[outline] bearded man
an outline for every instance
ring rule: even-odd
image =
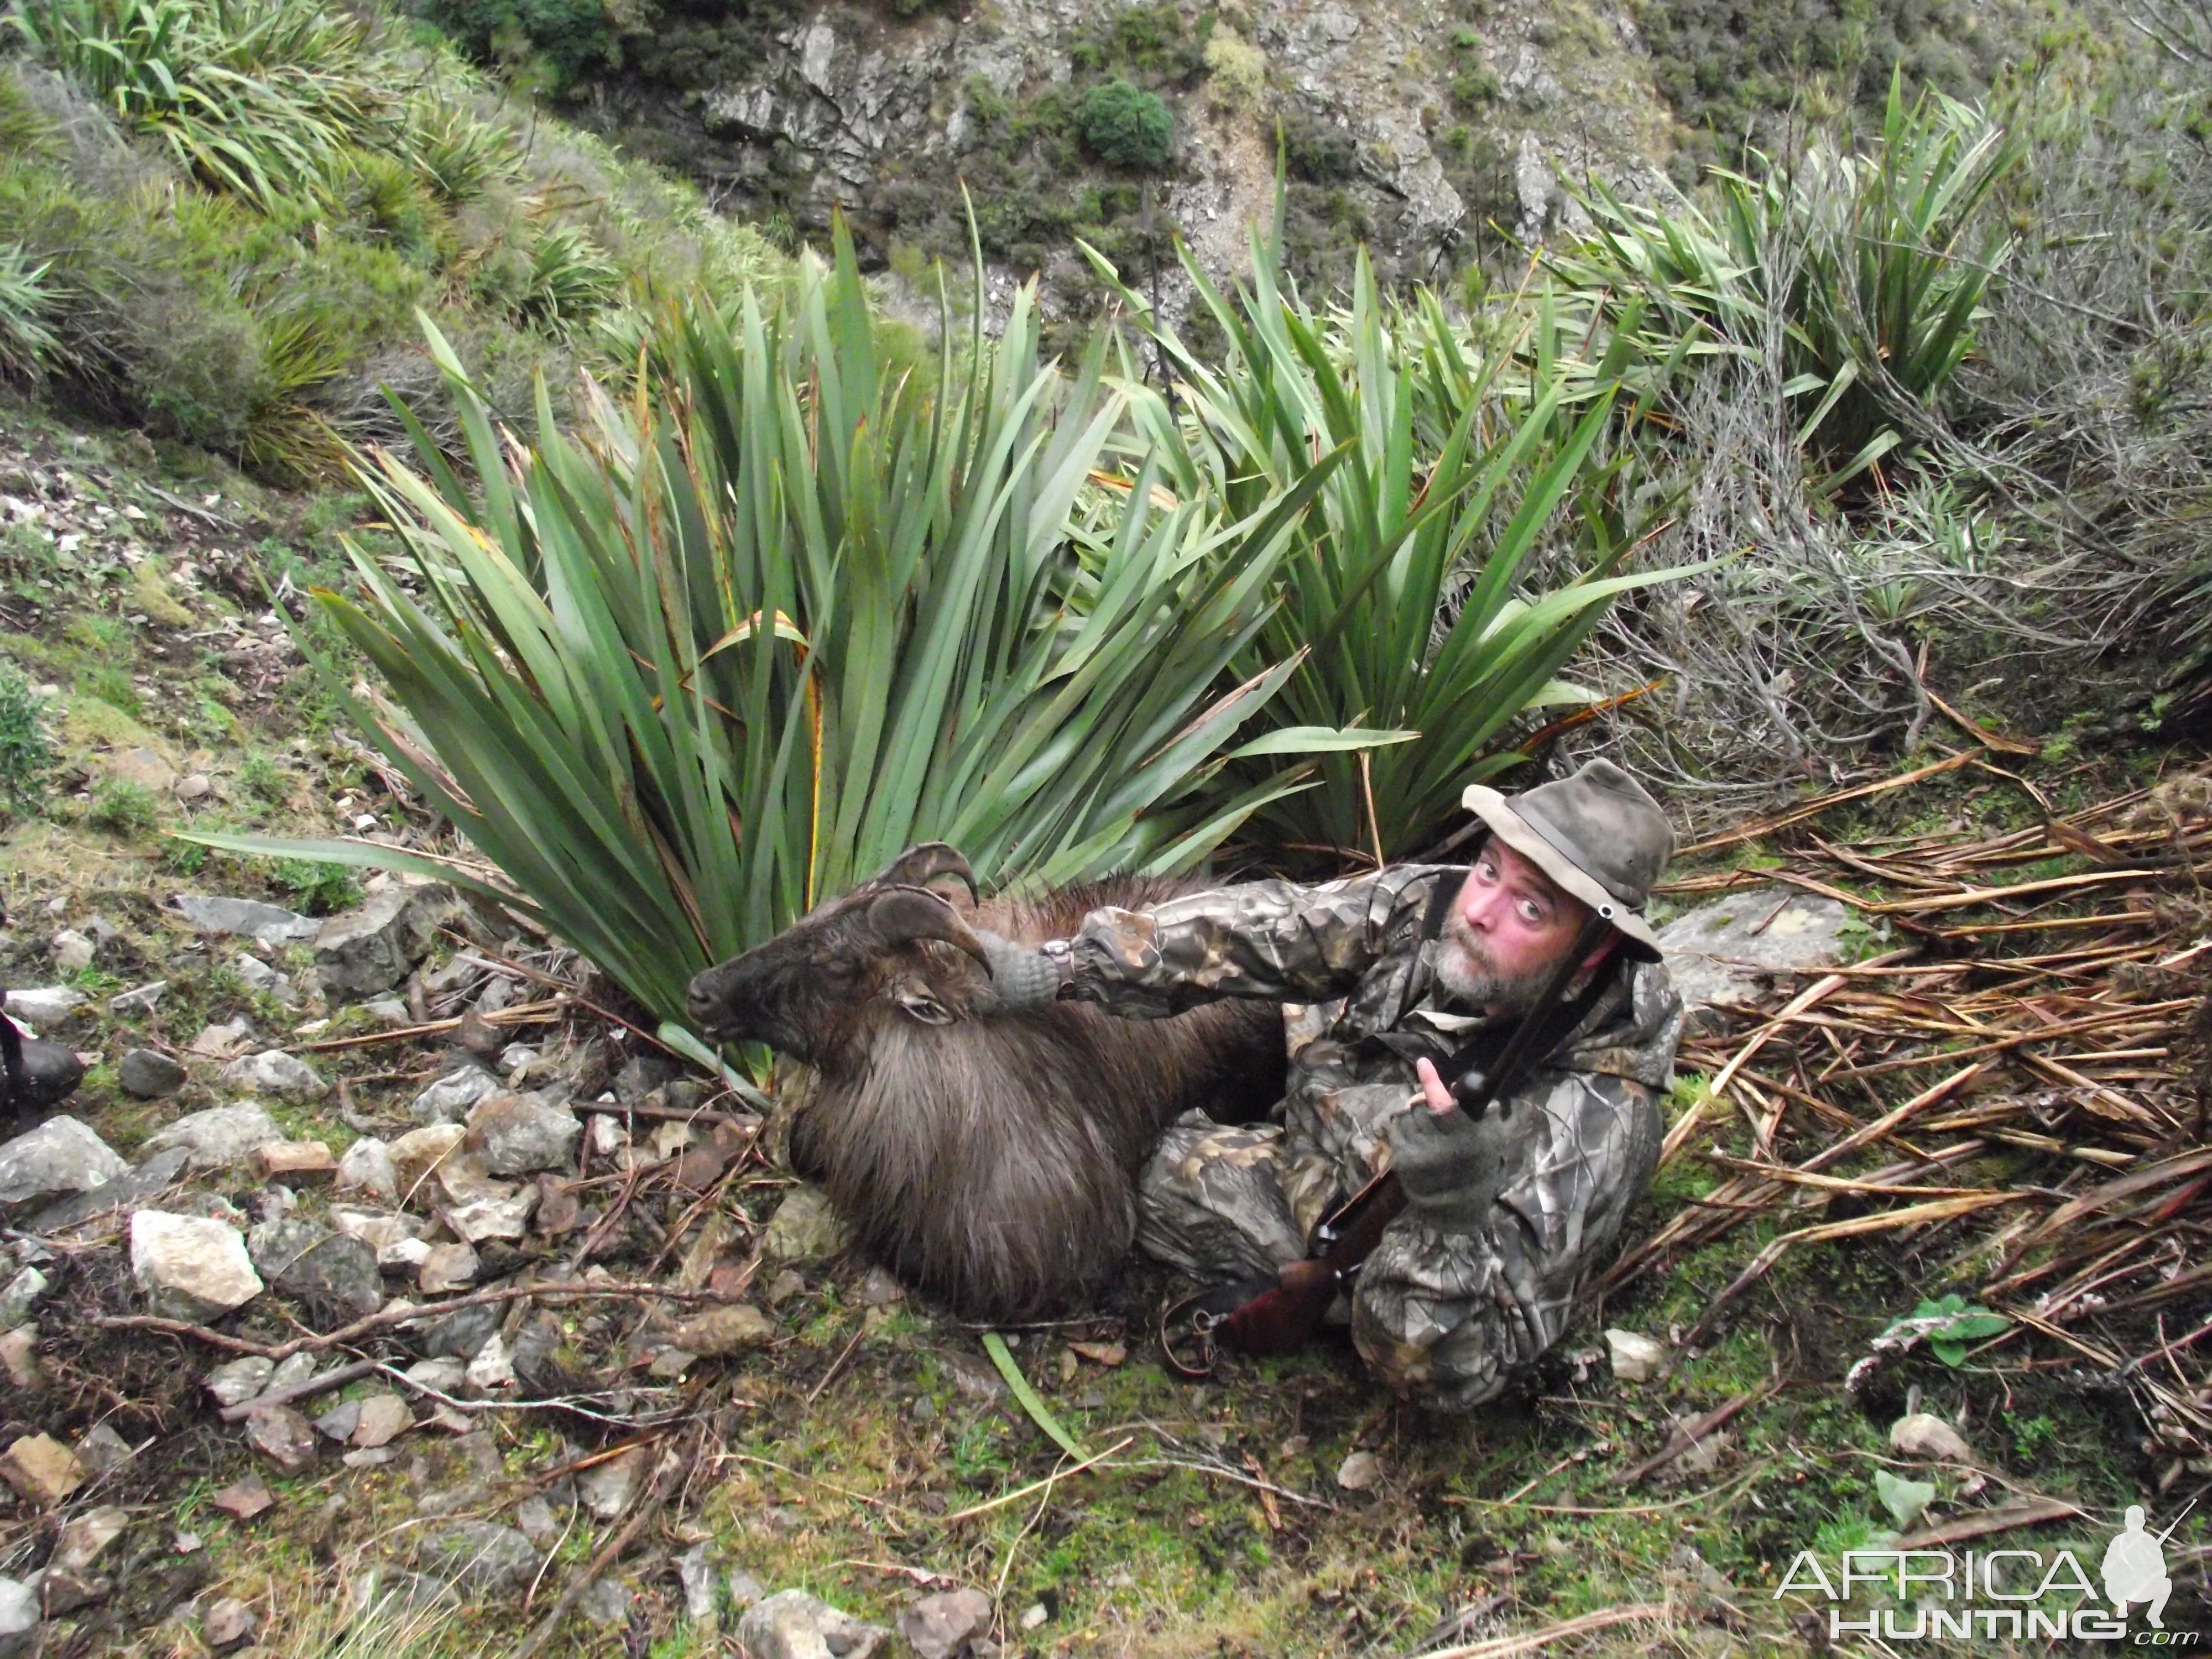
[[[1682,1008],[1642,911],[1673,850],[1673,833],[1657,803],[1621,768],[1602,760],[1515,797],[1472,785],[1462,799],[1488,830],[1468,866],[1404,865],[1316,886],[1269,881],[1230,885],[1137,910],[1094,910],[1072,938],[1031,950],[987,938],[995,987],[1010,1008],[1071,997],[1130,1018],[1163,1018],[1224,996],[1285,1003],[1291,1067],[1286,1097],[1269,1125],[1226,1128],[1193,1111],[1170,1127],[1142,1176],[1139,1243],[1152,1256],[1204,1285],[1266,1285],[1306,1255],[1319,1223],[1386,1169],[1395,1170],[1407,1202],[1350,1283],[1352,1339],[1372,1370],[1397,1392],[1444,1411],[1477,1406],[1522,1379],[1563,1333],[1578,1279],[1610,1255],[1625,1218],[1655,1169]],[[1526,1020],[1537,1022],[1510,1087],[1478,1118],[1461,1109],[1439,1066],[1482,1070]]]

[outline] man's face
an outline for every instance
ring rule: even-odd
[[[1462,1003],[1498,1012],[1523,1013],[1531,1007],[1565,954],[1571,948],[1589,913],[1586,905],[1560,890],[1531,861],[1493,837],[1478,854],[1443,928],[1437,958],[1437,977],[1447,992]]]

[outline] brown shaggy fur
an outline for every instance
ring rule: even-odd
[[[693,981],[693,1006],[718,1037],[760,1039],[810,1064],[816,1076],[789,1134],[793,1167],[817,1182],[879,1260],[966,1317],[995,1321],[1032,1319],[1076,1306],[1117,1269],[1134,1235],[1136,1174],[1164,1125],[1193,1106],[1233,1122],[1261,1115],[1281,1095],[1285,1063],[1279,1011],[1271,1004],[1224,1002],[1162,1021],[1127,1021],[1079,1004],[1059,1004],[1033,1013],[988,1016],[989,976],[956,945],[931,939],[885,942],[870,925],[870,902],[928,863],[917,848],[872,883]],[[1191,883],[1127,878],[1060,890],[1031,904],[994,900],[961,916],[973,926],[1031,944],[1070,934],[1086,911],[1104,904],[1133,908],[1192,890]]]

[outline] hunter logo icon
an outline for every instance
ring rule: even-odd
[[[2106,1592],[2121,1619],[2126,1617],[2131,1602],[2147,1602],[2148,1621],[2154,1629],[2164,1629],[2162,1613],[2173,1587],[2163,1558],[2163,1543],[2189,1510],[2158,1535],[2148,1534],[2144,1528],[2145,1513],[2141,1506],[2130,1506],[2125,1513],[2124,1529],[2112,1539],[2104,1556],[2100,1571]]]

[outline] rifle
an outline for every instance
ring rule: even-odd
[[[1323,1222],[1314,1237],[1317,1252],[1284,1267],[1276,1284],[1251,1297],[1217,1322],[1200,1313],[1201,1334],[1218,1333],[1236,1350],[1253,1356],[1293,1352],[1312,1338],[1340,1287],[1347,1284],[1408,1203],[1395,1171],[1385,1171],[1370,1181]],[[1523,1015],[1494,1065],[1481,1072],[1470,1069],[1486,1043],[1480,1039],[1463,1047],[1445,1063],[1452,1093],[1461,1109],[1477,1120],[1502,1096],[1510,1096],[1552,1044],[1539,1036],[1560,1035],[1554,1015],[1577,970],[1612,925],[1605,915],[1592,914],[1528,1012]]]

